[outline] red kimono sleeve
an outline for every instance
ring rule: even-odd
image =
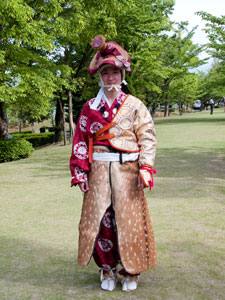
[[[80,116],[78,120],[74,137],[73,142],[72,151],[70,161],[70,168],[72,177],[71,186],[75,185],[79,183],[87,181],[87,174],[89,170],[88,149],[88,136],[87,132],[88,112],[88,107],[86,103],[83,108]]]

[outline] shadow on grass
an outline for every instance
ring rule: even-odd
[[[165,292],[161,299],[223,299],[224,294],[223,293],[224,285],[223,281],[224,275],[223,263],[225,258],[224,251],[219,247],[206,245],[191,238],[189,239],[181,235],[180,241],[176,240],[173,242],[158,243],[158,264],[153,272],[151,276],[151,284],[153,284],[153,289],[155,284],[162,285],[162,293]],[[147,276],[147,282],[149,281]]]
[[[36,150],[37,152],[32,155],[33,156],[28,159],[22,160],[18,162],[17,161],[18,165],[22,165],[27,166],[30,172],[29,176],[40,177],[66,177],[70,175],[70,166],[69,168],[70,153],[56,151],[60,149],[55,148],[53,152],[51,149],[42,150]]]
[[[167,118],[163,119],[157,119],[156,117],[155,122],[157,124],[162,124],[175,125],[192,123],[220,123],[220,125],[224,125],[225,123],[225,115],[224,113],[224,118],[214,116],[206,117],[185,118],[181,117],[180,120],[178,116],[178,118],[171,119]]]
[[[163,177],[188,177],[197,178],[201,179],[205,177],[224,178],[225,170],[225,148],[208,149],[199,147],[182,148],[162,148],[158,149],[156,156],[156,168],[158,168],[158,175],[160,175],[160,170],[163,169]]]
[[[157,176],[179,177],[196,177],[201,178],[205,176],[208,177],[220,178],[224,176],[225,154],[225,148],[215,148],[217,149],[196,147],[189,147],[159,148],[158,148],[156,156],[156,163],[155,167],[157,168],[158,172]],[[20,165],[28,165],[29,177],[48,177],[53,178],[66,177],[70,177],[69,160],[70,156],[70,152],[61,154],[56,151],[54,152],[49,151],[48,153],[42,153],[23,161],[17,162]],[[161,169],[163,170],[163,174],[161,174]]]
[[[62,290],[73,287],[74,288],[83,289],[93,288],[98,286],[99,280],[97,269],[93,273],[88,266],[88,268],[81,268],[76,263],[76,250],[71,255],[71,249],[67,256],[66,252],[56,248],[51,248],[40,244],[18,239],[14,239],[0,238],[1,260],[0,258],[1,264],[0,279],[4,280],[5,284],[14,282],[17,283],[24,283],[32,285],[32,286],[45,287],[49,288],[53,290],[57,287]]]
[[[189,154],[192,156],[197,155],[198,157],[206,155],[209,157],[215,157],[219,155],[221,153],[225,154],[225,145],[224,143],[224,147],[218,148],[217,146],[214,150],[214,148],[210,148],[193,146],[187,147],[161,148],[157,149],[157,155],[160,156],[167,155],[165,156],[175,155],[182,156],[188,154]]]
[[[101,292],[99,285],[99,275],[96,267],[93,262],[88,268],[82,268],[76,265],[76,256],[71,254],[71,252],[67,255],[65,250],[61,251],[57,249],[45,247],[37,243],[36,244],[25,240],[1,238],[0,242],[1,248],[1,260],[0,285],[2,281],[6,289],[10,287],[8,293],[10,299],[10,293],[15,285],[18,299],[25,299],[25,296],[19,294],[26,292],[26,299],[31,299],[30,296],[35,291],[39,291],[42,299],[72,299],[68,296],[74,296],[74,299],[98,299],[99,293],[103,293],[106,299],[111,299],[107,293]],[[186,298],[191,289],[194,294],[198,293],[202,297],[197,299],[216,299],[214,296],[222,294],[222,277],[223,269],[220,265],[220,259],[222,254],[221,250],[198,243],[194,244],[192,240],[188,240],[184,242],[177,241],[174,243],[158,243],[158,256],[159,262],[156,268],[151,271],[146,273],[141,277],[138,291],[131,295],[138,295],[138,299],[147,299],[148,292],[151,293],[152,299],[196,299],[198,298]],[[121,287],[119,283],[113,295],[120,295],[120,297],[112,299],[120,299],[121,295]],[[132,299],[126,297],[123,293],[123,299]],[[26,287],[26,291],[22,290]],[[176,291],[175,295],[172,291]]]

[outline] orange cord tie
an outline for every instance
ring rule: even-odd
[[[97,137],[107,130],[116,125],[118,123],[114,122],[110,122],[110,123],[104,126],[96,132],[94,136]]]
[[[93,136],[89,137],[89,163],[91,164],[93,161]]]
[[[103,140],[110,139],[111,139],[115,137],[115,135],[113,134],[106,134],[99,136],[94,139],[97,141]]]
[[[114,138],[116,136],[113,134],[107,134],[101,135],[103,132],[109,129],[117,124],[116,122],[112,122],[104,126],[93,135],[89,137],[89,163],[91,164],[93,161],[93,140],[95,139],[97,141],[103,140],[110,139]]]

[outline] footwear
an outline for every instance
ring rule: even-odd
[[[138,276],[123,276],[121,281],[122,285],[122,291],[127,291],[125,292],[133,291],[137,289],[138,281]]]
[[[104,272],[103,268],[101,271],[100,282],[101,280],[101,287],[103,290],[112,291],[116,288],[117,278],[117,274],[112,271],[113,270],[106,271]]]

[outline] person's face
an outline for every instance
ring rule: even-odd
[[[103,81],[104,85],[117,85],[121,84],[122,78],[120,69],[114,66],[106,66],[101,72],[101,77]]]

